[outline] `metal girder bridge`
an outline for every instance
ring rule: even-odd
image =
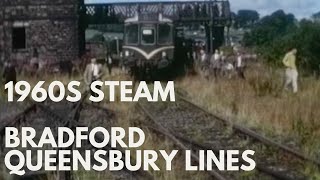
[[[170,0],[159,2],[142,2],[112,3],[86,4],[81,0],[80,5],[80,26],[86,27],[90,24],[110,24],[123,23],[125,19],[133,17],[137,15],[141,16],[146,15],[148,16],[153,14],[157,15],[161,13],[164,17],[169,18],[178,24],[191,23],[200,23],[205,25],[208,45],[208,51],[212,52],[213,49],[216,48],[222,44],[224,40],[224,27],[229,27],[231,24],[231,15],[230,4],[228,0]]]
[[[204,0],[182,1],[176,1],[172,1],[154,2],[140,2],[116,3],[94,4],[85,4],[86,14],[89,15],[94,16],[97,12],[99,8],[103,10],[106,16],[119,18],[120,22],[127,18],[133,17],[137,14],[158,14],[160,13],[164,16],[173,20],[177,22],[206,22],[211,21],[217,25],[226,26],[230,21],[230,6],[229,1],[223,0]]]

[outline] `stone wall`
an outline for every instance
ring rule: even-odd
[[[78,54],[78,29],[77,0],[0,0],[0,58],[2,61],[11,59],[22,63],[28,63],[32,56],[35,48],[38,52],[40,60],[53,61],[63,61],[76,59]],[[22,49],[13,49],[12,44],[12,30],[17,27],[21,27],[25,28],[26,39],[26,48]]]
[[[4,43],[3,38],[4,40],[3,24],[3,1],[0,1],[0,64],[4,59]]]

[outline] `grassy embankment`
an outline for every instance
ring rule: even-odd
[[[300,77],[300,90],[298,94],[293,94],[282,90],[283,78],[282,72],[278,70],[273,70],[263,65],[256,64],[248,69],[246,73],[247,80],[243,81],[236,78],[230,79],[206,80],[198,76],[194,76],[186,77],[176,81],[176,86],[186,91],[192,101],[207,109],[211,112],[227,118],[237,123],[254,129],[264,134],[281,142],[298,147],[305,153],[315,158],[319,158],[320,140],[320,122],[318,118],[320,115],[320,81],[310,77]],[[118,115],[119,122],[119,126],[124,127],[134,126],[144,119],[137,112],[134,103],[122,103],[118,101],[114,103],[107,103],[100,104],[116,111]],[[170,172],[165,171],[155,172],[150,172],[158,179],[183,179],[187,177],[199,177],[196,179],[205,179],[204,175],[200,173],[187,173],[183,171],[183,167],[179,167],[178,163],[172,166],[177,168]],[[141,149],[166,149],[170,150],[174,149],[172,144],[159,138],[151,132],[146,131],[146,142]],[[110,173],[77,172],[78,179],[85,179],[92,178],[99,179],[104,178],[111,179]],[[111,76],[106,75],[103,80],[129,80],[128,76],[120,75]],[[60,80],[66,83],[71,80],[63,76],[52,76],[46,81]],[[311,168],[305,168],[318,179],[319,175],[311,170]],[[39,80],[35,78],[28,78],[28,82],[35,83]],[[159,160],[159,166],[164,167],[165,163]],[[82,79],[80,77],[72,79]]]
[[[186,92],[192,101],[213,113],[226,118],[233,122],[256,130],[261,133],[278,141],[299,149],[304,153],[316,159],[320,160],[320,119],[319,121],[320,113],[319,109],[320,105],[320,81],[312,77],[300,77],[299,81],[300,89],[297,95],[283,90],[283,71],[279,69],[275,70],[264,65],[257,63],[248,68],[246,72],[247,80],[241,80],[237,78],[212,80],[206,80],[197,76],[185,78],[177,82],[178,86]],[[320,173],[311,167],[306,167],[306,172],[316,178],[320,179]]]

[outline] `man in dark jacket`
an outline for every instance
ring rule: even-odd
[[[17,80],[16,79],[16,70],[14,64],[10,62],[6,62],[4,66],[3,74],[2,76],[4,80],[4,84],[8,84],[7,83],[12,81],[15,84]]]
[[[112,57],[110,53],[108,53],[105,60],[106,62],[106,63],[109,73],[110,77],[112,75],[113,61]]]

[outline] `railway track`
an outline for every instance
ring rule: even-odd
[[[2,144],[0,154],[3,160],[6,150],[3,145],[5,133],[5,127],[21,127],[25,126],[32,127],[41,132],[44,127],[49,127],[52,129],[59,127],[69,127],[71,130],[78,126],[91,128],[92,127],[101,126],[103,123],[107,129],[115,125],[117,121],[114,112],[104,108],[90,104],[85,102],[86,93],[81,96],[83,97],[80,102],[74,103],[63,102],[57,103],[50,102],[38,103],[31,103],[25,107],[25,108],[14,115],[11,111],[9,114],[13,117],[5,116],[1,117],[0,122],[0,139]],[[48,174],[51,174],[59,180],[70,180],[74,177],[72,172],[51,172],[40,171],[36,172],[26,172],[26,174],[20,177],[10,177],[16,179],[48,179]],[[116,172],[111,172],[114,179],[129,179],[134,180],[147,179],[145,180],[153,179],[151,175],[147,172],[141,171],[131,172],[126,169]],[[88,143],[82,150],[87,150],[96,151],[96,149]],[[102,149],[106,150],[115,149],[108,146]],[[53,134],[56,139],[58,134]],[[116,149],[119,150],[123,153],[123,149]],[[69,148],[72,150],[73,146]],[[17,161],[13,159],[12,162]],[[39,137],[35,137],[36,140]]]
[[[214,179],[269,179],[300,180],[311,179],[305,174],[306,170],[305,167],[310,165],[316,168],[320,168],[320,164],[318,161],[308,157],[290,148],[265,137],[253,131],[236,124],[232,124],[228,121],[212,114],[184,98],[178,95],[177,101],[173,103],[169,102],[161,102],[155,103],[139,102],[139,106],[143,113],[145,113],[150,121],[144,125],[157,133],[162,134],[170,139],[175,144],[182,149],[190,149],[194,152],[192,156],[197,162],[199,150],[211,150],[217,154],[220,150],[240,150],[240,152],[247,150],[255,150],[254,160],[257,163],[256,170],[250,173],[242,172],[234,172],[218,171],[215,166],[210,173]]]

